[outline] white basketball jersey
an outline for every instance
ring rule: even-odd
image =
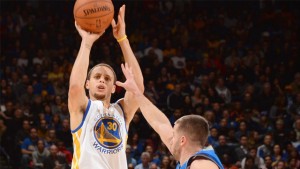
[[[78,128],[72,131],[73,143],[74,150],[72,164],[72,169],[122,169],[127,168],[126,153],[125,154],[127,137],[127,132],[124,113],[121,107],[118,103],[111,104],[108,109],[104,107],[102,101],[93,101],[89,100],[88,105],[84,114],[82,122]]]

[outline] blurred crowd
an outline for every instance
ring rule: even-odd
[[[299,28],[299,11],[293,1],[237,1],[227,2],[223,1],[161,0],[127,1],[114,0],[115,14],[122,3],[126,5],[126,27],[128,37],[134,52],[139,61],[144,77],[145,95],[166,114],[172,124],[183,115],[192,114],[202,115],[208,120],[210,127],[210,134],[207,145],[212,145],[225,168],[230,169],[240,168],[245,169],[278,169],[282,168],[295,169],[300,167],[300,95]],[[67,101],[69,76],[80,45],[81,39],[74,26],[73,9],[74,1],[23,1],[1,1],[0,32],[1,41],[0,100],[0,165],[13,168],[32,168],[37,169],[70,168],[73,150]],[[128,168],[135,169],[147,168],[174,169],[176,162],[158,136],[149,126],[141,114],[137,111],[131,123],[126,149]],[[103,62],[110,64],[115,70],[120,81],[124,80],[120,67],[123,60],[121,51],[111,32],[109,27],[103,36],[92,47],[90,66]],[[118,87],[112,98],[112,102],[124,95],[124,89]]]

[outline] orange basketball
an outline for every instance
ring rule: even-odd
[[[75,3],[73,11],[74,17],[78,25],[83,29],[89,32],[98,33],[104,31],[110,25],[114,15],[114,8],[113,4],[111,0],[77,0]]]

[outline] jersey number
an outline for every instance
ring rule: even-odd
[[[106,123],[108,124],[108,125],[107,129],[110,130],[116,131],[117,129],[117,125],[114,121],[113,123],[111,122]]]

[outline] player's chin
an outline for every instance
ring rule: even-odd
[[[105,96],[107,95],[100,93],[95,93],[94,96],[97,100],[101,100],[105,99]]]

